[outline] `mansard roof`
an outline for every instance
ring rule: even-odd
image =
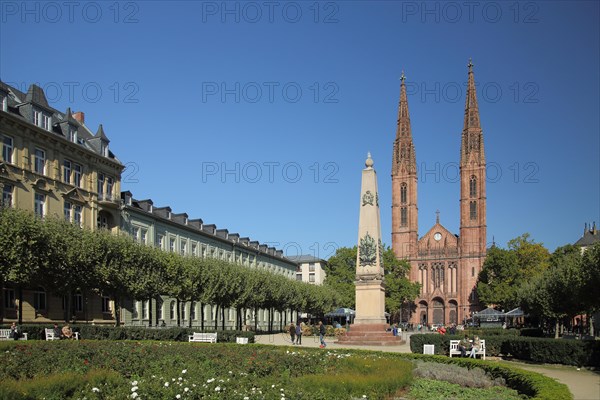
[[[141,200],[134,199],[130,191],[124,191],[120,193],[125,208],[132,209],[150,215],[154,218],[173,225],[179,228],[226,243],[232,246],[246,248],[264,255],[280,259],[289,263],[296,263],[290,258],[284,257],[283,251],[260,243],[257,241],[251,241],[249,237],[242,237],[237,233],[229,233],[229,229],[221,228],[217,229],[216,224],[205,224],[202,219],[188,219],[188,213],[172,213],[172,209],[168,206],[162,207],[154,207],[151,199]]]
[[[51,117],[52,124],[48,132],[53,135],[69,140],[69,130],[66,125],[70,125],[77,130],[77,144],[86,149],[102,156],[101,147],[94,144],[94,139],[102,138],[108,143],[108,139],[104,133],[102,126],[98,128],[99,135],[92,132],[84,123],[79,121],[73,117],[70,108],[62,112],[50,106],[42,88],[35,84],[31,84],[26,94],[17,89],[5,83],[0,81],[0,91],[8,93],[8,105],[7,112],[11,115],[33,126],[33,115],[35,109],[40,109]],[[117,158],[109,149],[107,157],[120,165],[122,163]]]

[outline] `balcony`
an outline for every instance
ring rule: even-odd
[[[121,200],[120,196],[115,196],[111,194],[103,193],[99,193],[98,196],[98,202],[100,205],[112,207],[117,208],[120,204]]]

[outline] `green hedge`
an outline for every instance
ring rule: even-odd
[[[572,340],[526,337],[517,337],[509,335],[498,335],[494,336],[479,336],[486,341],[486,356],[511,356],[521,360],[542,363],[550,363],[580,366],[600,366],[600,341],[592,341]],[[410,345],[412,353],[422,353],[424,344],[435,344],[435,355],[449,355],[449,340],[460,340],[464,335],[415,334],[414,334],[410,338]]]
[[[454,358],[416,354],[401,354],[400,357],[418,359],[448,364],[456,364],[463,367],[470,368],[478,367],[484,370],[494,378],[501,377],[506,381],[507,386],[519,392],[528,396],[533,400],[569,400],[573,399],[572,395],[566,385],[562,384],[551,378],[546,377],[539,373],[527,371],[508,365],[501,365],[480,360],[476,360],[467,358]]]
[[[80,332],[81,339],[102,340],[149,340],[172,341],[188,341],[188,336],[195,332],[201,331],[196,328],[186,328],[182,327],[162,328],[128,327],[118,327],[99,325],[90,325],[86,324],[78,325],[70,325],[73,330]],[[248,338],[249,343],[254,343],[254,333],[250,331],[240,331],[229,330],[225,331],[217,331],[217,338],[218,342],[228,342],[235,343],[237,337],[241,337]],[[21,325],[21,331],[27,332],[29,340],[45,340],[45,329],[53,326],[49,325]],[[215,330],[206,330],[203,332],[215,332]],[[6,329],[10,327],[1,327]]]

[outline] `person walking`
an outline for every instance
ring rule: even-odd
[[[319,330],[320,344],[320,348],[325,348],[327,345],[324,339],[325,337],[326,332],[326,328],[322,321],[319,321]]]
[[[301,341],[302,335],[302,330],[301,323],[298,319],[295,329],[296,337],[296,343],[297,345],[301,345],[302,339]]]
[[[296,344],[295,341],[295,336],[296,330],[294,326],[293,322],[291,322],[288,328],[288,331],[290,335],[291,341],[293,345]]]

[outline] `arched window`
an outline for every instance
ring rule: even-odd
[[[192,320],[196,320],[196,302],[192,302],[190,308],[190,319]]]
[[[160,320],[164,319],[163,312],[163,301],[162,299],[158,299],[156,302],[157,319]]]
[[[475,176],[471,176],[470,181],[469,189],[470,195],[470,197],[473,198],[477,197],[477,180]]]
[[[477,205],[476,201],[471,201],[470,204],[470,219],[472,220],[476,220],[477,218]]]
[[[176,304],[175,300],[172,300],[170,303],[170,314],[169,316],[171,320],[174,320],[176,317]]]
[[[402,207],[401,210],[401,219],[400,223],[401,227],[406,227],[407,225],[407,209],[406,207]]]
[[[400,187],[401,203],[403,204],[407,203],[407,184],[403,182]]]

